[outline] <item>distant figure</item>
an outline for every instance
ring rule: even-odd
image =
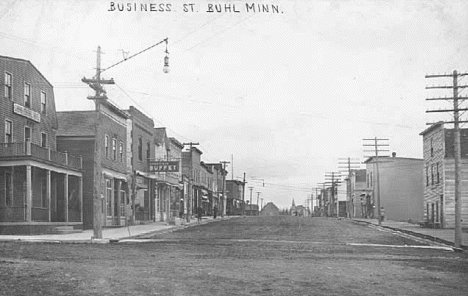
[[[203,211],[202,207],[199,206],[197,209],[197,216],[199,223],[202,219],[202,213]]]
[[[216,219],[217,217],[217,212],[218,210],[216,205],[213,209],[213,218]]]

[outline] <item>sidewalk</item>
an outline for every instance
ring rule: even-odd
[[[94,232],[92,229],[84,230],[78,233],[62,234],[27,235],[0,235],[0,242],[5,241],[34,242],[63,243],[104,243],[117,242],[124,239],[136,239],[141,236],[155,234],[161,232],[172,231],[192,226],[200,225],[212,222],[226,220],[228,217],[214,219],[211,217],[203,217],[202,221],[198,223],[197,219],[191,219],[190,223],[182,222],[184,224],[176,225],[170,225],[166,222],[156,222],[140,225],[134,225],[126,227],[110,228],[102,228],[102,239],[94,239],[93,236]]]
[[[437,243],[441,243],[450,246],[454,247],[454,239],[455,233],[454,229],[441,229],[423,228],[418,224],[414,224],[406,222],[402,222],[389,220],[385,220],[381,222],[381,227],[401,232],[418,237],[433,241]],[[375,219],[354,218],[350,220],[362,223],[366,223],[374,225],[378,225],[378,221],[379,220]],[[468,250],[468,232],[462,232],[462,249]]]

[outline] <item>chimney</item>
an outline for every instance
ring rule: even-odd
[[[392,152],[392,157],[396,157],[396,152]]]

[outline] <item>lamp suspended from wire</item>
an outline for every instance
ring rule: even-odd
[[[163,72],[165,73],[169,73],[169,61],[167,45],[168,45],[168,41],[166,38],[166,51],[165,49],[166,56],[164,58],[164,63]]]

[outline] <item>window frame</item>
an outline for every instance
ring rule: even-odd
[[[4,142],[7,143],[13,143],[13,121],[6,119],[5,118],[5,123],[4,138]],[[8,132],[8,128],[6,127],[9,127],[9,133]],[[7,136],[9,135],[9,139]]]
[[[47,133],[43,132],[41,132],[41,147],[46,148],[47,148],[48,141],[48,137]]]
[[[104,139],[104,143],[105,157],[108,158],[109,158],[109,137],[106,133]]]
[[[47,115],[47,96],[46,92],[41,90],[41,95],[40,93],[41,99],[40,97],[41,103],[41,114],[43,115]]]
[[[147,156],[146,154],[147,158],[147,162],[151,157],[151,145],[149,141],[147,141],[147,154],[146,152]]]
[[[113,160],[116,160],[117,158],[117,140],[116,138],[112,138],[112,156]]]
[[[25,82],[24,85],[24,102],[23,102],[25,107],[31,109],[31,85]]]
[[[10,73],[6,71],[5,70],[4,81],[4,98],[12,100],[13,91],[12,89],[13,75]],[[9,77],[9,83],[7,78],[7,77]]]
[[[143,145],[142,137],[139,137],[138,142],[138,157],[139,161],[142,161],[143,160],[142,156],[143,152],[142,149],[143,149],[142,145]]]
[[[124,144],[121,140],[119,143],[119,149],[120,161],[123,162],[124,148]]]

